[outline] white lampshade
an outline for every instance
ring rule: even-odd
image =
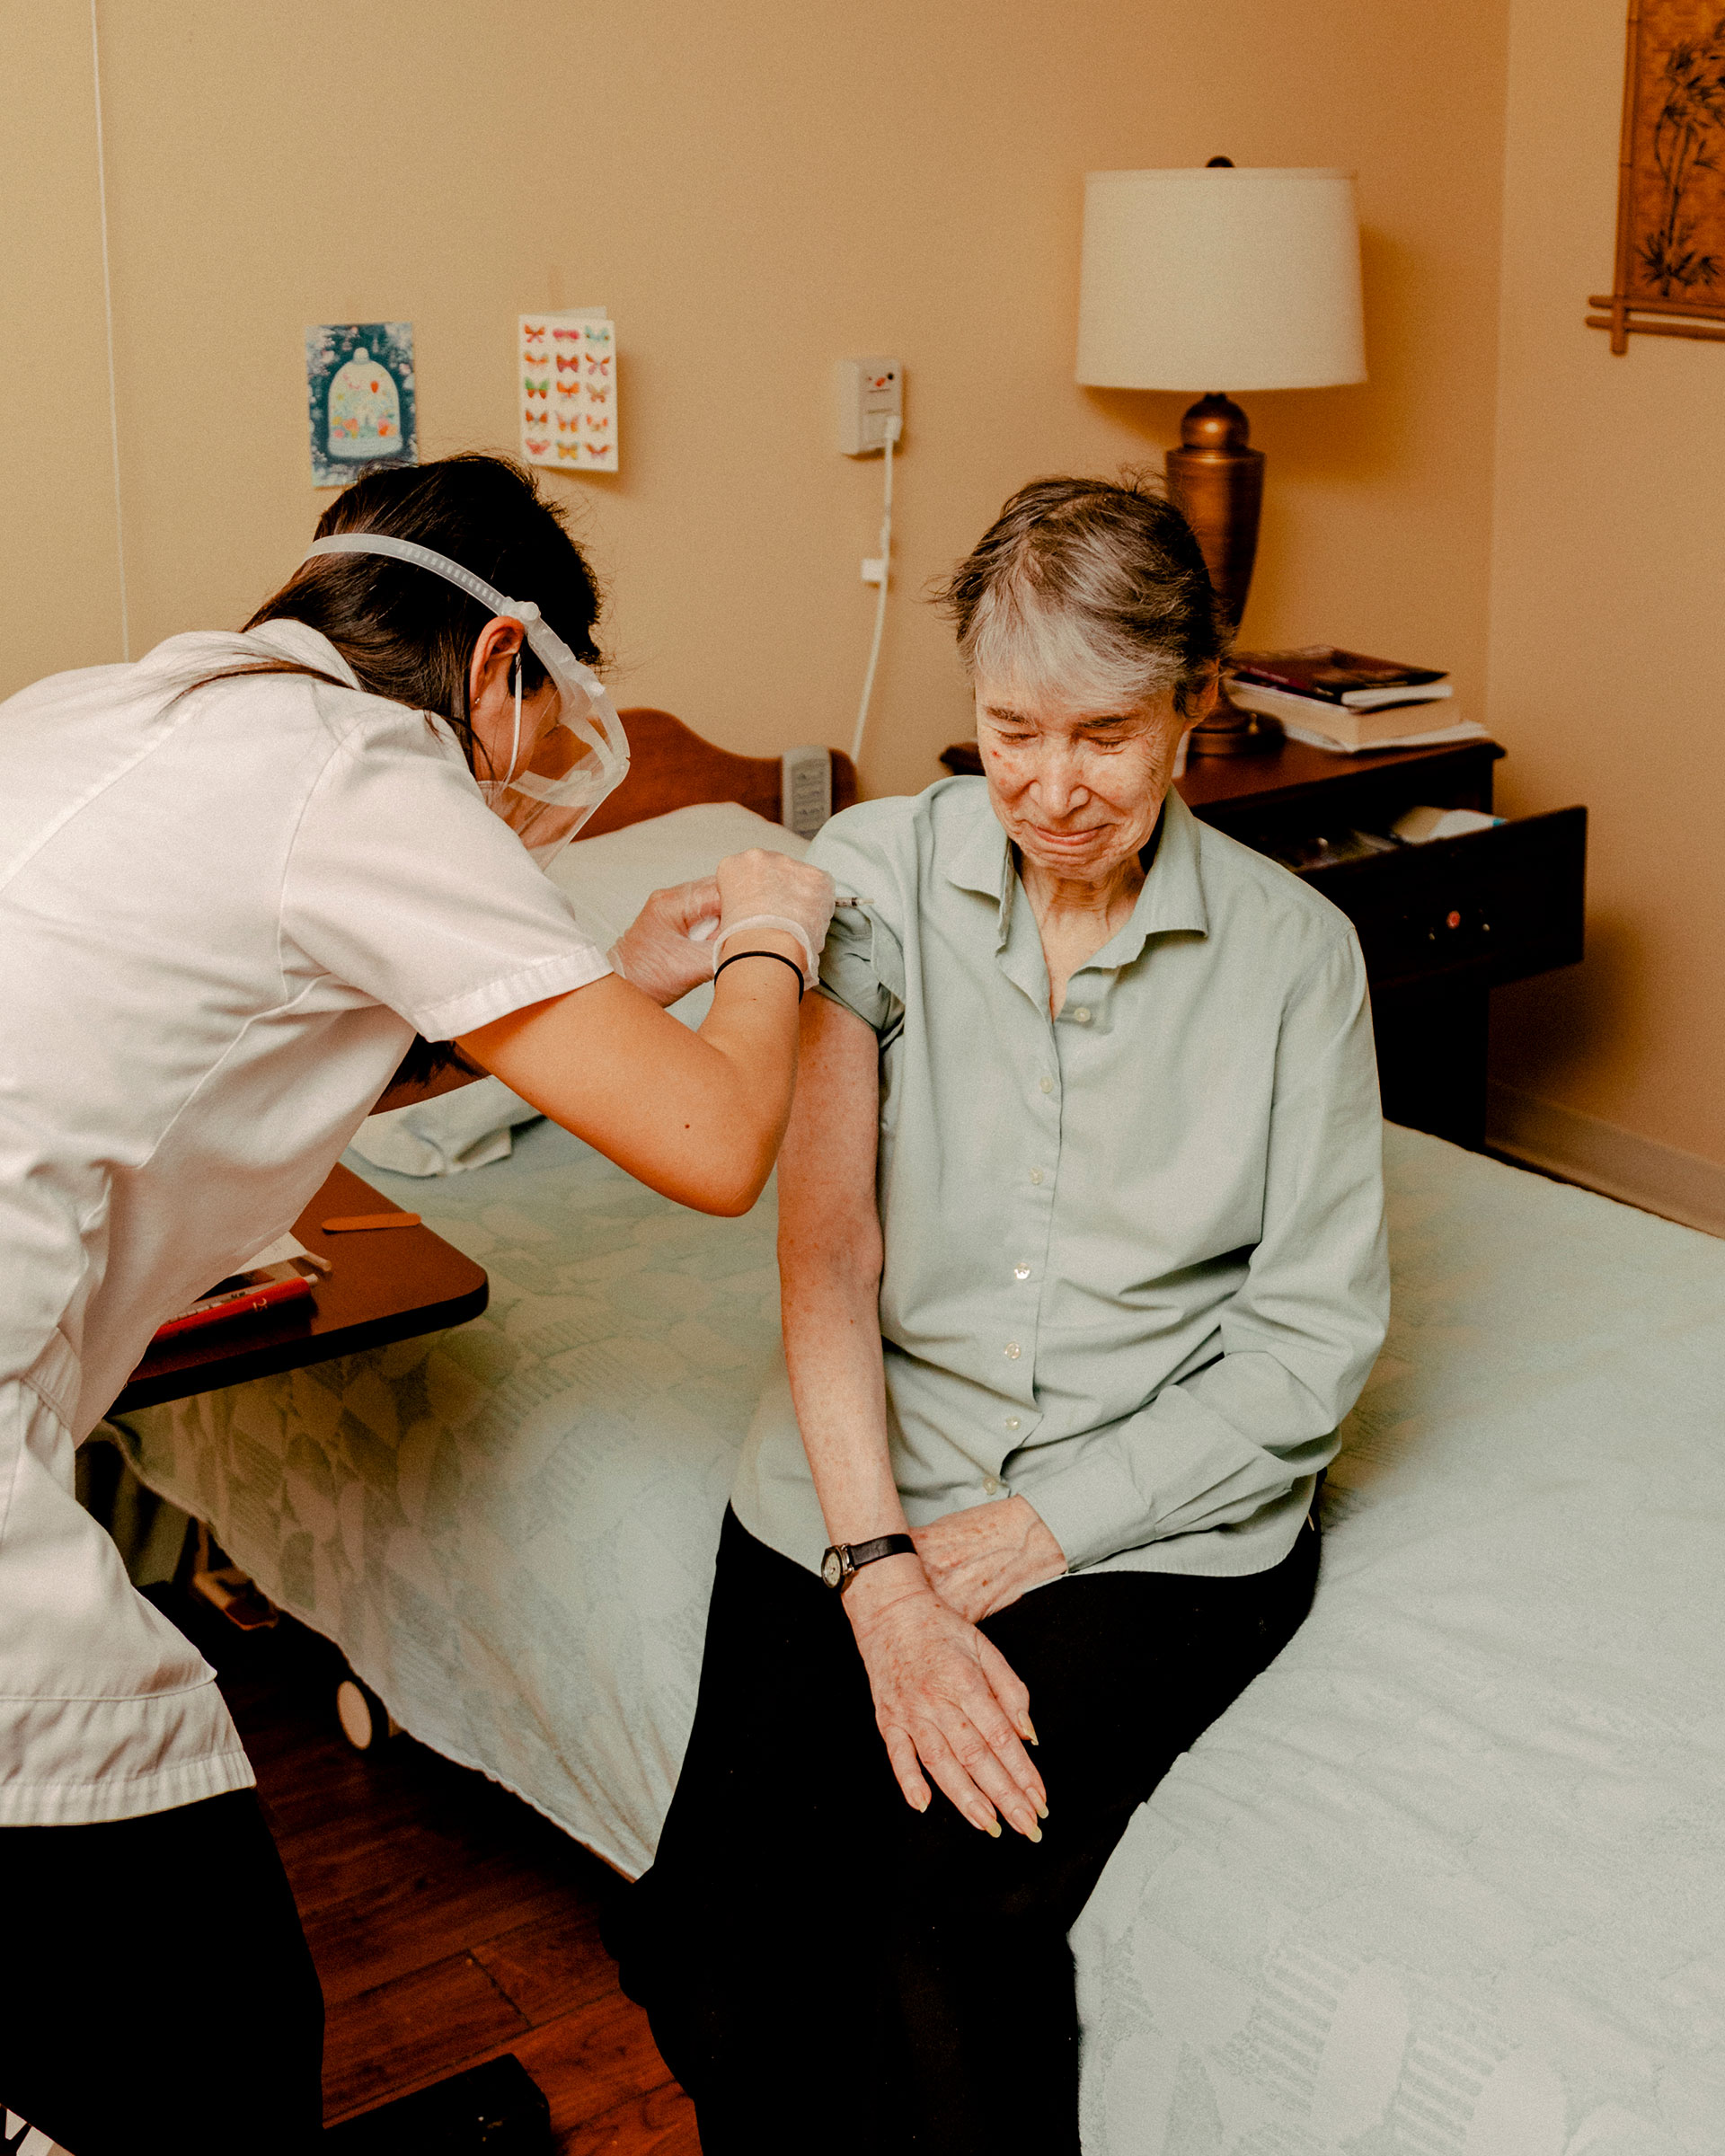
[[[1131,388],[1225,393],[1348,384],[1366,380],[1354,176],[1327,169],[1216,167],[1095,172],[1087,175],[1076,379],[1083,384]]]

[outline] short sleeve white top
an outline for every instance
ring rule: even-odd
[[[161,1321],[293,1223],[387,1082],[415,1033],[446,1040],[532,1003],[589,984],[610,969],[562,896],[485,804],[447,724],[364,693],[332,644],[302,624],[273,622],[255,632],[178,635],[136,664],[56,676],[0,704],[0,1385],[21,1385],[77,1442],[100,1420]],[[7,1583],[30,1529],[28,1463],[0,1415],[0,1820],[7,1772],[29,1772],[4,1738],[7,1701],[88,1680],[44,1650]],[[258,675],[179,693],[214,671],[287,658],[333,676]]]

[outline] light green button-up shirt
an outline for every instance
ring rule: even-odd
[[[1171,793],[1154,860],[1128,923],[1072,977],[1057,1021],[1039,931],[982,781],[965,777],[846,810],[823,829],[809,855],[862,903],[838,915],[822,958],[822,990],[870,1024],[880,1040],[880,1207],[885,1246],[880,1304],[892,1467],[912,1525],[1011,1494],[1027,1498],[1057,1537],[1072,1568],[1241,1576],[1286,1556],[1383,1339],[1388,1304],[1378,1096],[1364,965],[1347,919],[1287,870],[1198,822]],[[750,1533],[813,1569],[827,1540],[783,1377],[762,1399],[745,1448],[732,1501]]]

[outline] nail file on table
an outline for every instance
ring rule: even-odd
[[[319,1223],[323,1233],[332,1233],[373,1230],[387,1230],[413,1227],[420,1224],[421,1217],[417,1212],[401,1212],[330,1217]]]

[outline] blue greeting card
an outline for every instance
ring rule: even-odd
[[[385,462],[417,464],[417,426],[411,324],[408,322],[309,325],[305,332],[313,485],[346,487],[367,466]]]

